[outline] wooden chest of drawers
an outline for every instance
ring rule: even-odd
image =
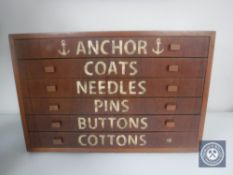
[[[215,32],[84,32],[82,33],[52,34],[13,34],[9,36],[16,84],[26,144],[28,151],[133,151],[197,151],[202,137],[207,103],[214,44]]]

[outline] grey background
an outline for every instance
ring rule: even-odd
[[[0,113],[19,113],[17,98],[9,50],[8,37],[8,33],[59,32],[96,31],[129,30],[213,30],[217,31],[216,43],[212,77],[208,107],[208,111],[233,111],[233,106],[232,90],[233,88],[233,71],[232,67],[233,63],[233,37],[232,33],[233,29],[233,0],[197,0],[193,1],[181,0],[110,0],[22,0],[1,0],[0,3]]]

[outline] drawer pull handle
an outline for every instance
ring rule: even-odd
[[[61,128],[62,124],[62,122],[60,121],[52,121],[51,124],[51,128]]]
[[[179,66],[177,65],[169,65],[168,67],[168,71],[171,72],[178,72],[179,70]]]
[[[59,109],[59,105],[49,105],[49,111],[58,111]]]
[[[54,73],[55,71],[55,67],[53,66],[45,66],[44,68],[44,72],[49,73]]]
[[[177,107],[176,104],[167,104],[166,106],[166,110],[169,111],[176,111]]]
[[[178,90],[178,86],[174,85],[168,85],[167,90],[169,92],[177,92]]]
[[[174,140],[170,137],[168,138],[166,138],[166,142],[168,143],[172,143],[173,141]]]
[[[175,126],[175,121],[172,119],[168,119],[170,120],[165,120],[165,126],[168,128],[174,128]]]
[[[47,86],[46,87],[46,91],[49,92],[56,92],[57,89],[55,85],[49,85]]]
[[[52,141],[54,145],[59,145],[63,144],[63,138],[61,137],[55,137],[55,139],[54,137]]]
[[[170,50],[173,51],[179,51],[181,49],[181,45],[179,44],[170,44]]]

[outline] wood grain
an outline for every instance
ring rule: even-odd
[[[81,41],[86,44],[88,40],[101,42],[106,39],[115,40],[118,44],[120,39],[124,43],[127,41],[133,39],[130,37],[124,37],[120,35],[116,37],[108,37],[108,38],[100,36],[96,36],[95,38],[91,38],[87,36],[79,38],[80,37],[67,38],[63,37],[53,38],[45,38],[17,40],[15,42],[15,51],[18,59],[30,59],[53,58],[64,58],[68,56],[61,56],[58,52],[60,48],[60,41],[65,40],[70,49],[70,54],[68,55],[71,58],[81,58],[86,57],[84,58],[99,57],[123,57],[127,56],[132,57],[144,57],[142,56],[151,57],[195,57],[200,58],[198,57],[203,57],[208,58],[209,37],[202,37],[198,36],[194,37],[180,37],[172,36],[166,37],[157,35],[153,35],[145,37],[141,36],[134,37],[134,41],[138,42],[139,40],[143,40],[147,41],[148,45],[148,50],[147,54],[139,54],[137,53],[128,55],[123,50],[121,55],[117,50],[115,54],[111,53],[112,47],[110,44],[106,48],[106,50],[109,54],[106,55],[101,53],[97,54],[92,53],[87,55],[85,54],[81,54],[77,55],[76,53],[77,45],[77,41]],[[164,51],[161,55],[157,55],[152,52],[152,48],[154,47],[155,42],[158,37],[161,39]],[[181,45],[181,49],[180,49],[175,52],[170,49],[170,45],[174,43]]]
[[[9,35],[12,59],[20,109],[27,151],[59,151],[116,152],[142,152],[198,151],[198,144],[202,137],[207,105],[214,48],[215,32],[209,31],[133,31],[125,32],[88,32],[66,33],[22,34],[13,34]],[[121,80],[126,84],[131,80],[147,80],[146,92],[143,96],[117,93],[113,95],[106,94],[102,95],[98,94],[94,95],[87,94],[77,95],[75,81]],[[141,117],[148,117],[148,127],[144,130],[140,128],[132,128],[128,127],[121,129],[107,125],[103,128],[98,125],[97,129],[93,130],[89,128],[82,129],[78,128],[78,117],[91,118],[111,116],[128,120],[131,116],[133,120]],[[129,145],[119,146],[99,143],[95,146],[88,145],[83,147],[76,140],[82,134],[99,136],[104,135],[124,136],[135,135],[145,135],[147,144],[142,146],[138,145]],[[107,45],[103,48],[108,54],[90,52],[85,54],[77,54],[77,44],[80,40],[86,45],[88,41],[100,43],[105,40],[127,43],[127,41],[138,43],[142,40],[147,41],[147,53],[140,52],[136,49],[134,54],[125,51],[133,49],[132,45],[128,47],[122,47],[122,55],[117,50],[114,54],[112,45]],[[137,75],[130,76],[130,68],[126,66],[124,73],[97,75],[94,71],[92,77],[84,72],[84,66],[88,62],[95,64],[100,61],[107,65],[115,62],[117,70],[121,73],[122,69],[118,62],[136,62]],[[119,110],[109,107],[109,101],[122,103],[122,100],[127,100],[128,110],[124,111],[121,106]],[[66,49],[71,50],[68,54],[63,56],[57,52],[62,49],[61,43],[64,39],[66,43]],[[94,104],[95,99],[103,101],[105,106],[96,111]],[[153,49],[163,50],[158,56]],[[158,39],[161,41],[159,49],[156,43]]]
[[[127,112],[119,111],[105,111],[105,108],[101,108],[98,112],[95,112],[93,99],[87,98],[77,99],[57,98],[59,99],[53,98],[33,98],[29,99],[25,99],[26,105],[26,114],[85,114],[127,114],[140,114],[144,115],[155,114],[199,114],[201,107],[201,98],[129,98],[129,109]],[[176,104],[177,106],[176,111],[167,111],[165,107],[169,104]],[[59,105],[59,110],[53,111],[49,110],[50,105]],[[117,98],[111,98],[111,100],[121,101]],[[103,100],[109,100],[109,98],[100,98]]]
[[[159,77],[163,78],[172,77],[183,77],[190,78],[188,77],[197,78],[204,77],[205,73],[207,60],[206,59],[186,58],[156,58],[158,59],[152,58],[139,58],[135,59],[129,58],[101,58],[101,62],[107,63],[105,64],[108,65],[112,62],[118,63],[120,61],[124,61],[128,62],[137,61],[137,67],[139,74],[135,77]],[[24,65],[27,72],[26,77],[27,79],[48,78],[88,78],[97,77],[95,74],[91,77],[85,74],[83,68],[87,60],[85,59],[72,59],[66,58],[68,59],[54,59],[22,61],[19,63]],[[113,78],[118,77],[122,77],[122,74],[113,74],[109,75],[108,74],[97,76],[100,77],[109,77]],[[178,71],[169,71],[169,67],[178,67]],[[129,70],[126,66],[126,73],[123,77],[129,77]],[[54,70],[52,72],[45,72],[46,67]],[[97,59],[89,59],[94,63],[100,60],[96,58]],[[117,66],[118,70],[121,71],[121,67]]]
[[[149,116],[141,115],[90,115],[86,116],[74,115],[31,115],[27,117],[30,131],[83,131],[81,132],[90,131],[149,131],[198,131],[199,117],[198,115],[147,115]],[[78,118],[85,119],[85,128],[80,128]],[[129,120],[133,121],[140,124],[135,126],[129,124]],[[143,121],[147,123],[147,127],[141,123],[142,119],[144,119]],[[123,123],[122,121],[123,117],[128,124]],[[90,120],[92,127],[87,127]],[[59,126],[60,127],[54,127],[55,124]],[[112,120],[108,120],[109,116]],[[120,123],[121,128],[118,127]],[[103,126],[102,122],[105,121]],[[168,125],[170,121],[170,126]],[[171,122],[173,124],[171,127]]]
[[[151,79],[141,78],[139,79],[133,78],[125,80],[117,79],[108,79],[110,78],[102,79],[70,79],[40,79],[28,80],[28,89],[29,95],[24,97],[86,97],[201,97],[203,88],[204,79],[193,79],[189,78],[183,79]],[[95,85],[95,90],[87,90],[88,92],[83,91],[77,92],[77,88],[76,83],[78,80],[83,86],[88,83],[88,81],[96,82]],[[112,94],[107,89],[109,80],[111,82],[113,81],[118,84],[116,93]],[[98,93],[100,92],[100,86],[98,86],[98,82],[104,82],[105,86],[105,89],[101,90],[102,93]],[[144,81],[145,92],[140,88],[139,83]],[[132,91],[129,90],[130,83],[134,82],[134,90]],[[171,88],[172,86],[176,86],[177,90],[175,91],[169,91],[169,87]],[[114,91],[115,87],[110,88]],[[91,94],[89,93],[94,92]]]
[[[138,132],[130,133],[130,132],[125,134],[119,133],[114,132],[114,133],[109,132],[109,133],[78,133],[56,132],[31,132],[30,135],[31,140],[33,148],[34,147],[66,147],[73,148],[71,147],[78,148],[102,148],[104,147],[105,149],[112,148],[144,148],[155,148],[153,147],[160,148],[189,147],[193,147],[193,145],[197,144],[197,133],[195,132],[158,132],[142,133]],[[108,135],[112,135],[116,137],[118,136],[122,136],[123,135],[127,137],[129,135],[136,136],[145,135],[146,141],[147,141],[146,145],[141,146],[137,145],[133,145],[121,146],[115,144],[115,139],[114,141],[112,145],[111,145],[109,140],[107,138]],[[98,137],[102,135],[106,136],[105,145],[101,145],[101,141],[99,140],[98,139],[98,144],[94,146],[89,145],[85,146],[81,146],[78,142],[78,137],[81,135],[88,135],[86,136],[94,135]],[[62,138],[64,143],[60,144],[53,144],[53,139],[56,138]],[[169,139],[173,140],[169,143],[168,141]],[[84,142],[86,142],[84,137]]]

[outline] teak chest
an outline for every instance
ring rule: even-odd
[[[51,34],[9,34],[13,65],[26,145],[28,151],[96,151],[100,152],[109,151],[129,152],[146,151],[197,151],[202,137],[206,111],[215,36],[215,32],[200,31],[192,32],[151,32],[90,32]]]

